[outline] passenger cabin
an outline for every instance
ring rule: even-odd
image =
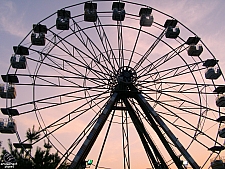
[[[217,67],[214,66],[218,63],[218,60],[212,59],[208,59],[204,62],[203,67],[204,65],[207,69],[205,73],[205,78],[208,79],[214,79],[214,80],[219,78],[222,74],[221,69]]]
[[[5,91],[3,90],[5,90],[4,85],[5,84],[0,84],[0,94],[1,98],[2,98]]]
[[[13,68],[18,69],[26,69],[27,64],[26,57],[25,56],[17,55],[12,55],[10,61]]]
[[[225,95],[223,94],[219,94],[217,98],[216,99],[216,105],[219,107],[225,107]]]
[[[1,117],[0,122],[0,132],[3,133],[7,133],[9,134],[16,133],[17,129],[17,127],[15,121],[16,120],[11,119],[13,120],[9,119],[2,119]]]
[[[170,19],[166,20],[165,24],[164,25],[165,28],[167,28],[165,35],[167,39],[168,38],[174,39],[178,37],[180,33],[180,31],[179,27],[175,26],[177,25],[177,20],[168,20]]]
[[[206,79],[210,79],[214,80],[219,78],[222,74],[221,70],[218,68],[211,67],[207,68],[207,69],[205,73],[205,77]]]
[[[31,149],[32,148],[32,144],[28,143],[13,143],[13,145],[14,147],[19,149],[20,148],[27,149]]]
[[[218,132],[218,133],[221,138],[225,138],[225,125],[224,125],[222,126],[221,126]]]
[[[91,22],[96,22],[97,20],[97,3],[86,2],[84,6],[84,21]]]
[[[202,45],[198,44],[200,45],[190,45],[188,49],[188,55],[191,56],[198,56],[203,52],[203,48]]]
[[[167,39],[168,38],[174,39],[178,37],[180,33],[180,31],[179,27],[176,27],[174,28],[170,26],[167,28],[166,34],[165,34]]]
[[[125,13],[124,6],[125,8],[125,3],[117,2],[113,2],[112,8],[113,12],[112,19],[116,21],[123,21],[125,18]]]
[[[196,44],[200,41],[200,38],[198,37],[189,37],[187,41],[186,40],[186,44],[190,45],[189,46],[187,52],[189,56],[198,56],[203,52],[203,48],[201,44],[197,44],[199,45]]]
[[[16,90],[14,85],[13,84],[9,84],[6,86],[6,90],[4,84],[1,84],[0,87],[0,97],[2,98],[15,99],[16,97]]]
[[[2,79],[5,83],[15,83],[13,84],[18,83],[19,83],[19,80],[17,76],[12,74],[8,74],[6,75],[1,75]]]
[[[1,110],[2,114],[10,116],[15,116],[19,115],[19,113],[17,109],[5,108],[1,108]]]
[[[225,122],[225,116],[221,116],[217,119],[215,120],[220,123]]]
[[[43,46],[45,45],[45,34],[47,34],[47,29],[46,25],[37,24],[33,24],[33,33],[31,35],[31,39],[32,45]]]
[[[225,107],[225,95],[223,94],[225,91],[225,86],[221,86],[217,87],[214,91],[215,92],[219,95],[218,96],[216,99],[216,105],[219,107]]]
[[[16,69],[26,69],[27,63],[25,55],[29,55],[29,53],[28,48],[21,46],[14,46],[13,49],[15,54],[13,54],[10,60],[11,66]]]
[[[69,11],[62,9],[63,10],[58,10],[57,12],[56,27],[58,30],[69,30],[69,21],[71,17],[71,15],[70,11]]]
[[[214,169],[225,169],[225,164],[224,166],[225,161],[223,157],[222,159],[219,155],[219,157],[211,159],[211,168]]]
[[[153,15],[150,13],[152,13],[152,9],[150,8],[141,8],[139,12],[140,20],[140,26],[144,26],[149,27],[151,26],[154,20]]]

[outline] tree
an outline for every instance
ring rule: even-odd
[[[31,152],[31,148],[30,151],[29,151],[22,149],[14,148],[10,139],[8,139],[9,152],[3,147],[2,150],[1,156],[1,160],[3,160],[3,156],[7,153],[11,153],[10,154],[16,159],[17,165],[14,167],[20,169],[20,168],[37,169],[55,169],[58,165],[59,164],[61,159],[57,152],[55,153],[50,153],[52,146],[49,142],[48,140],[47,144],[44,140],[44,149],[37,147],[33,157],[30,156]],[[40,132],[35,130],[35,126],[33,126],[32,129],[29,128],[26,133],[26,137],[32,145],[33,141],[34,141],[39,139],[41,135]],[[68,168],[69,164],[70,163],[65,162],[58,168],[60,169],[64,169]],[[3,162],[5,161],[0,161]],[[2,167],[1,165],[0,168]]]
[[[39,132],[40,128],[39,127],[38,131],[35,131],[34,127],[35,129],[35,127],[33,124],[32,130],[29,128],[26,133],[26,136],[30,143],[32,143],[34,141],[39,139],[41,134],[40,135],[40,130]]]

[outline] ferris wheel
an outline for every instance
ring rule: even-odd
[[[211,168],[215,169],[224,167],[223,155],[225,132],[224,121],[225,93],[224,78],[217,59],[198,36],[183,24],[173,17],[150,6],[127,1],[87,1],[62,8],[39,22],[32,24],[32,29],[18,46],[13,46],[14,53],[10,59],[11,64],[6,74],[1,76],[4,83],[0,87],[0,96],[5,100],[6,106],[0,110],[7,118],[0,120],[0,133],[16,134],[18,141],[14,145],[25,149],[34,146],[39,145],[41,141],[46,140],[59,152],[62,158],[59,167],[66,160],[71,162],[70,168],[80,169],[88,167],[93,168],[136,168],[141,165],[157,169],[180,168]],[[31,144],[21,134],[25,132],[20,130],[23,123],[40,126],[41,138]]]

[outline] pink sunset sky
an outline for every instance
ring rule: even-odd
[[[209,1],[211,0],[181,0],[183,1],[170,0],[166,1],[162,0],[155,1],[143,0],[139,0],[137,3],[148,6],[163,12],[173,17],[192,31],[199,36],[204,43],[219,61],[219,65],[224,73],[224,69],[225,61],[225,24],[224,20],[225,12],[225,4],[223,0]],[[10,64],[10,57],[13,53],[12,46],[18,45],[27,35],[32,30],[32,25],[42,20],[60,9],[83,1],[79,0],[75,2],[74,0],[60,1],[46,1],[42,0],[36,1],[30,1],[26,0],[18,2],[13,0],[1,0],[0,5],[0,52],[1,50],[0,75],[5,74],[9,68]],[[114,169],[123,167],[122,161],[117,159],[122,158],[122,154],[121,125],[114,123],[114,128],[111,129],[102,160],[99,166],[103,166]],[[63,146],[53,140],[55,146],[62,150],[72,144],[76,137],[89,122],[95,113],[99,111],[98,106],[93,109],[87,110],[85,115],[57,131],[56,136],[63,144]],[[141,169],[150,168],[145,152],[133,125],[129,124],[131,163],[131,168],[137,168]],[[66,114],[72,111],[77,107],[85,103],[81,101],[77,101],[63,106],[59,106],[53,109],[40,111],[46,125],[50,124]],[[30,113],[15,118],[17,122],[18,130],[23,141],[26,130],[34,125],[38,128],[39,124],[34,113]],[[31,86],[18,86],[17,92],[18,96],[14,103],[17,104],[25,102],[32,102],[33,95]],[[202,165],[210,153],[196,143],[194,143],[189,150],[197,162]],[[59,89],[47,88],[38,88],[35,95],[38,98],[53,96],[57,93],[73,92],[74,88]],[[93,158],[95,163],[107,129],[108,121],[88,157]],[[137,49],[137,52],[143,54],[152,43],[154,38],[149,38],[144,33],[140,35],[140,44]],[[128,30],[123,32],[124,46],[131,50],[137,35]],[[207,122],[205,128],[206,133],[211,137],[215,138],[218,128],[218,124]],[[188,146],[190,140],[186,139],[185,135],[170,126],[172,131],[184,146]],[[0,134],[0,139],[3,143],[2,146],[7,148],[7,139],[10,138],[14,142],[18,142],[15,135]],[[156,47],[155,56],[161,56],[169,51],[166,45],[161,44]],[[110,11],[112,2],[103,2],[99,1],[98,11]],[[181,116],[196,127],[198,120],[198,116],[187,115]],[[153,15],[155,21],[163,24],[166,17],[153,10]],[[56,72],[46,67],[42,67],[44,68],[38,73],[48,75],[58,75],[62,72]],[[124,7],[128,13],[133,13],[138,14],[140,7],[134,8],[131,4]],[[215,105],[215,95],[209,95],[207,106],[217,109]],[[107,31],[109,39],[114,39],[110,43],[115,46],[117,42],[114,37],[116,29],[111,32]],[[67,58],[62,50],[56,49],[52,51],[53,55]],[[151,28],[144,28],[144,30],[151,33],[156,36],[159,36],[159,30]],[[139,28],[139,21],[129,22],[125,19],[124,24]],[[83,14],[83,6],[71,11],[72,15]],[[55,22],[55,16],[43,22],[48,26],[52,26]],[[192,77],[182,77],[176,81],[188,82],[192,82]],[[182,98],[197,100],[198,96],[193,94]],[[74,45],[79,45],[76,41],[77,39],[71,37],[67,39]],[[209,57],[211,58],[210,53],[204,51],[202,59],[205,60]],[[208,114],[208,118],[218,118],[219,115],[212,112]],[[200,139],[201,143],[206,145],[211,144],[210,140]],[[5,100],[0,99],[0,107],[4,108],[6,104]],[[222,77],[215,83],[222,85],[225,83]],[[26,107],[21,107],[20,112],[30,109],[30,104]],[[156,143],[160,142],[154,132],[152,136]],[[101,41],[94,39],[94,35],[89,35],[97,45]],[[164,66],[162,70],[166,69],[174,64],[172,62]],[[135,53],[133,63],[137,62],[139,55]],[[171,44],[172,47],[176,47],[177,43],[170,41],[165,41]],[[189,32],[186,30],[183,34],[184,38],[188,38]],[[84,96],[84,92],[78,92],[76,97],[80,97]],[[168,155],[162,147],[162,152],[166,159]],[[62,98],[68,102],[73,96]],[[31,71],[34,70],[33,62],[29,67]],[[115,122],[121,121],[120,117],[116,117]],[[200,80],[200,74],[195,74],[197,79]],[[77,84],[82,85],[83,81],[77,81]],[[223,143],[223,139],[219,138],[218,142]],[[57,98],[49,101],[58,102]],[[87,94],[95,94],[94,90]],[[170,97],[162,96],[162,100]],[[105,102],[99,104],[99,107],[103,106]],[[41,147],[43,142],[36,144]],[[181,30],[185,28],[178,24]],[[66,85],[71,85],[70,83],[62,82]],[[0,118],[6,118],[1,113]],[[94,101],[95,102],[101,101],[102,98]],[[156,110],[163,111],[163,107]],[[180,122],[179,125],[185,125],[185,123]],[[161,150],[162,145],[157,143]],[[37,82],[45,84],[42,80]],[[149,127],[149,132],[154,131]],[[225,157],[225,152],[220,154]],[[82,22],[80,26],[86,26]],[[38,57],[34,53],[33,58]],[[147,64],[152,61],[148,61],[143,64]],[[72,76],[65,73],[64,76]],[[177,110],[171,108],[171,112]],[[40,46],[34,49],[41,49]],[[81,47],[80,50],[87,50]],[[28,70],[21,73],[28,73]],[[125,52],[125,54],[130,54],[130,52]],[[187,57],[187,62],[191,61]],[[86,70],[78,69],[82,72]],[[221,113],[225,110],[221,108]],[[208,168],[209,164],[203,168]],[[107,94],[102,96],[106,98]],[[175,106],[180,103],[174,103]],[[24,44],[29,41],[25,40]],[[106,19],[102,19],[107,23]],[[60,36],[64,36],[63,32]],[[91,65],[97,69],[95,65]],[[95,76],[89,72],[91,76]],[[4,83],[1,79],[0,83]],[[175,112],[179,114],[183,112]],[[182,61],[177,61],[178,64]],[[131,2],[137,2],[132,0]]]

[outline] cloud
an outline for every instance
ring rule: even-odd
[[[25,12],[21,11],[23,10],[18,10],[14,2],[10,1],[3,0],[3,1],[0,8],[0,31],[3,31],[8,33],[14,36],[20,37],[24,37],[27,34],[28,30],[26,30],[24,24],[23,25],[24,21]]]

